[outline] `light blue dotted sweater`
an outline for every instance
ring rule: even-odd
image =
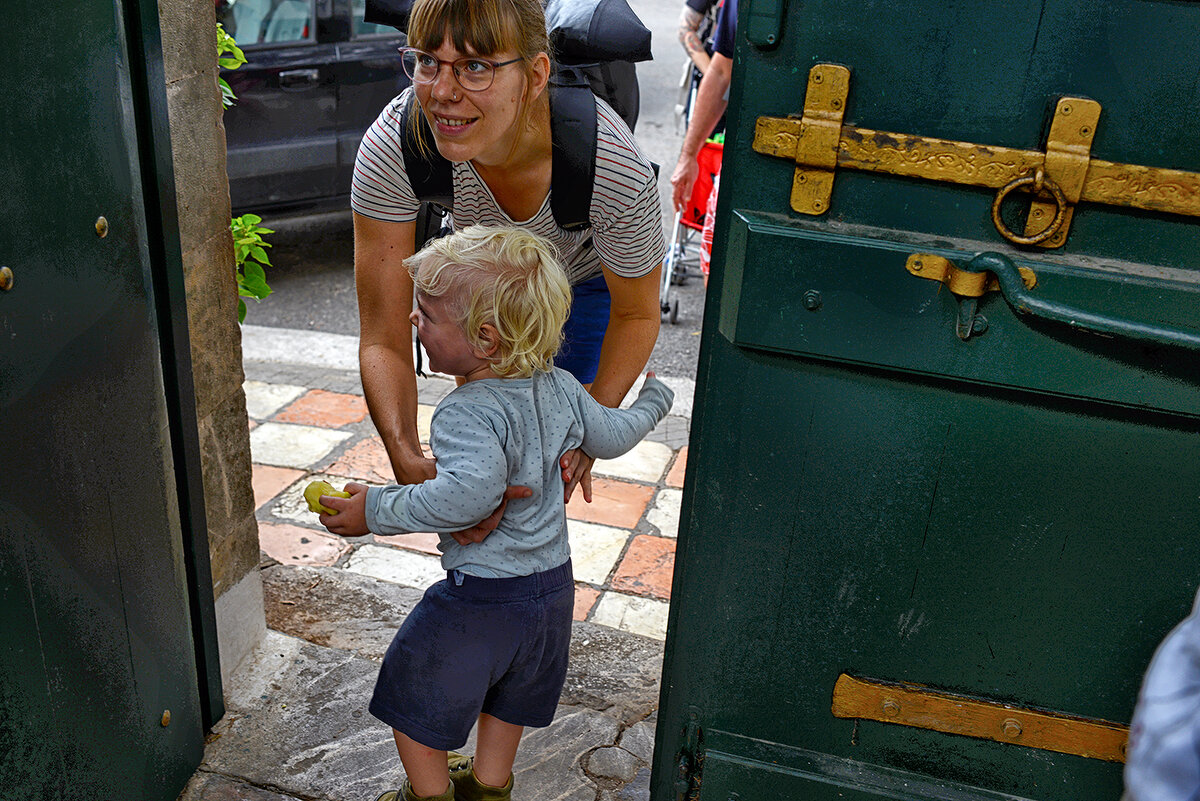
[[[559,459],[567,450],[580,447],[593,458],[614,458],[633,448],[669,411],[674,393],[659,380],[650,377],[629,409],[610,409],[596,402],[571,374],[555,367],[551,372],[537,372],[530,378],[477,380],[458,387],[443,399],[432,417],[430,445],[437,460],[437,476],[421,484],[369,488],[365,513],[369,530],[380,535],[427,531],[441,533],[442,567],[481,577],[506,577],[526,575],[558,567],[570,557]],[[480,543],[461,546],[449,534],[476,524],[497,509],[507,485],[531,486],[533,497],[509,501],[498,527]]]

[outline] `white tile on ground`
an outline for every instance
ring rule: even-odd
[[[681,508],[682,490],[670,488],[664,488],[659,491],[650,510],[647,514],[647,522],[656,527],[662,536],[672,538],[677,538]]]
[[[632,532],[622,529],[575,520],[568,520],[568,529],[574,580],[603,586],[623,552]]]
[[[320,365],[327,368],[357,372],[359,337],[307,330],[287,329],[249,325],[242,325],[243,360],[304,365]]]
[[[669,447],[661,443],[643,440],[627,453],[615,459],[595,461],[593,472],[597,474],[650,483],[656,483],[661,479],[671,459],[673,452]]]
[[[417,429],[420,442],[428,444],[430,436],[430,426],[432,417],[435,407],[423,404],[419,404],[417,408]]]
[[[657,600],[627,595],[610,591],[603,594],[592,613],[591,622],[659,640],[665,640],[668,611],[668,603]]]
[[[335,489],[342,489],[345,484],[353,479],[325,474],[313,474],[305,477],[291,485],[282,493],[278,495],[276,501],[271,508],[271,514],[277,517],[298,522],[310,526],[320,526],[317,514],[310,511],[303,496],[303,492],[310,482],[320,480],[328,481]]]
[[[254,463],[306,469],[329,454],[337,445],[350,437],[351,433],[308,426],[268,422],[260,425],[250,432],[251,455]]]
[[[364,545],[353,554],[346,565],[346,569],[352,572],[407,586],[423,589],[446,577],[446,573],[441,567],[440,559],[435,557],[411,551],[375,545]]]
[[[674,394],[674,400],[669,414],[691,418],[695,385],[694,379],[683,377],[657,376],[659,380],[671,389]],[[645,380],[644,372],[635,382],[620,405],[624,408],[629,406],[637,396]]]
[[[273,384],[256,381],[245,381],[243,387],[246,397],[247,412],[250,418],[260,420],[268,418],[308,391],[305,387],[281,384]]]

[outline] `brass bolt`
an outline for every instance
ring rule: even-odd
[[[838,99],[833,99],[831,103],[833,109],[836,110],[840,109],[842,105],[842,101]]]
[[[1036,219],[1041,219],[1044,215],[1044,211],[1040,208],[1036,208],[1032,210],[1032,216]]]
[[[807,176],[802,173],[796,176],[796,182],[802,184],[807,182]]]
[[[1022,728],[1019,722],[1013,718],[1009,718],[1004,720],[1002,724],[1003,732],[1006,736],[1014,739],[1020,737],[1022,733]]]
[[[812,208],[816,211],[823,211],[824,206],[823,202],[819,200],[814,200],[812,203]]]
[[[1090,127],[1085,126],[1080,128],[1080,133],[1082,136],[1086,136],[1090,135],[1091,131]]]
[[[924,266],[922,260],[914,260],[912,263],[912,268],[913,272],[921,272]]]
[[[900,712],[900,705],[895,701],[891,699],[885,699],[882,703],[882,709],[885,715],[889,717],[896,717]]]
[[[5,266],[0,268],[0,291],[8,291],[13,286],[13,272],[9,267]]]
[[[812,75],[812,81],[815,83],[821,83],[823,79],[822,73],[818,72]]]
[[[169,709],[163,711],[161,721],[161,725],[165,727],[169,726],[171,719],[171,713]]]
[[[97,235],[102,238],[107,236],[109,229],[108,222],[104,216],[100,216],[96,221],[95,228]]]
[[[1065,115],[1069,115],[1072,111],[1072,107],[1068,104],[1061,106],[1061,113]]]

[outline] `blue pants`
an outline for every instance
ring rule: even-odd
[[[564,327],[564,341],[554,360],[554,365],[571,373],[583,384],[590,384],[596,377],[602,344],[609,320],[611,300],[604,277],[600,275],[574,286],[570,315]]]
[[[481,712],[516,726],[545,727],[552,721],[566,676],[574,605],[574,587],[570,560],[561,566],[527,576],[494,579],[465,576],[455,571],[430,588],[402,625],[386,653],[369,707],[370,714],[421,744],[440,751],[461,748]]]

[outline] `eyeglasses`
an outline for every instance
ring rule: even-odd
[[[475,92],[484,91],[492,85],[498,68],[521,61],[521,57],[501,62],[497,62],[475,57],[467,57],[452,61],[444,61],[427,52],[411,47],[399,48],[401,54],[404,71],[415,84],[429,84],[435,80],[442,64],[450,65],[456,80],[463,89]]]

